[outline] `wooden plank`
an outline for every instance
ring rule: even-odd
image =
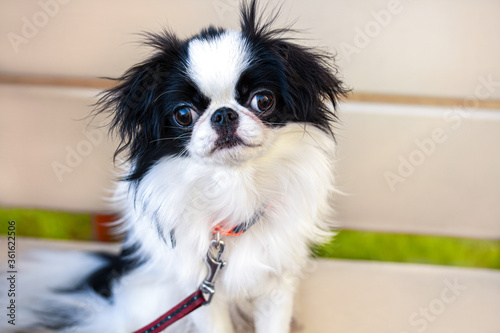
[[[337,169],[339,190],[349,195],[337,195],[333,204],[337,211],[337,219],[343,228],[386,232],[428,234],[475,238],[500,239],[500,207],[495,204],[500,196],[500,170],[496,167],[500,162],[495,146],[484,142],[500,142],[500,113],[471,110],[459,123],[444,121],[442,117],[449,109],[416,106],[358,103],[347,102],[342,107],[342,126],[338,133],[339,148]],[[0,155],[8,157],[0,166],[0,204],[7,207],[34,207],[57,210],[97,212],[108,213],[106,201],[101,198],[107,195],[105,189],[114,188],[110,181],[115,178],[112,157],[117,144],[107,140],[106,124],[110,119],[95,119],[89,127],[86,118],[92,109],[96,94],[95,90],[29,85],[0,85],[0,123],[4,126],[0,138]],[[442,129],[448,139],[427,147],[435,129]],[[407,162],[416,152],[424,159],[409,172]],[[401,180],[391,183],[386,176],[387,172]],[[91,151],[85,151],[85,147],[91,147]]]
[[[500,142],[500,112],[471,109],[465,110],[443,107],[433,107],[379,104],[346,103],[341,107],[342,123],[338,131],[338,145],[337,182],[339,189],[347,195],[337,195],[334,205],[337,219],[342,226],[349,229],[418,234],[430,234],[487,239],[500,239],[500,207],[498,203],[500,196],[500,156],[498,148],[494,143]]]
[[[348,97],[348,101],[353,101],[369,103],[405,104],[414,105],[448,106],[464,106],[471,107],[474,109],[496,109],[500,110],[500,100],[470,99],[466,99],[443,97],[421,96],[399,95],[374,94],[372,93],[353,93]]]
[[[335,0],[295,1],[283,3],[283,11],[273,27],[293,26],[299,32],[288,36],[297,38],[296,42],[318,47],[337,55],[340,72],[354,86],[368,92],[393,93],[397,90],[404,94],[431,95],[449,93],[456,97],[474,93],[474,86],[480,76],[491,76],[496,83],[500,76],[500,46],[498,42],[500,2],[488,0],[459,0],[453,2],[453,11],[447,1],[413,1],[411,5],[389,6],[387,0],[365,1],[361,9],[358,2]],[[38,23],[34,20],[45,15],[48,9],[37,1],[0,1],[0,20],[4,38],[0,38],[0,70],[8,72],[39,73],[80,76],[118,75],[121,71],[151,53],[137,44],[143,39],[136,34],[142,31],[157,32],[168,28],[182,38],[191,36],[210,24],[231,28],[237,28],[239,0],[197,1],[150,1],[147,6],[138,6],[136,1],[120,1],[120,15],[113,16],[108,14],[116,10],[116,1],[87,0],[83,1],[57,1],[47,21]],[[470,27],[464,33],[464,17],[468,18]],[[459,38],[450,38],[450,31],[459,32]],[[432,13],[432,17],[422,20],[422,13]],[[500,88],[491,93],[500,100]],[[274,5],[269,5],[266,12],[272,12]],[[385,16],[385,10],[389,10],[391,15]],[[442,27],[446,20],[446,30]]]
[[[480,269],[468,269],[412,264],[402,264],[341,260],[311,260],[301,281],[295,304],[296,325],[301,333],[323,333],[338,332],[361,333],[414,332],[439,333],[468,333],[472,332],[491,333],[500,332],[500,322],[497,317],[500,306],[500,271]],[[20,265],[24,262],[20,259],[25,251],[37,248],[47,248],[65,251],[70,250],[102,250],[115,252],[119,249],[117,244],[53,241],[17,238],[17,258]],[[0,260],[6,261],[7,251],[1,251]],[[0,245],[5,245],[6,240],[4,236],[0,240]]]
[[[472,332],[493,333],[500,332],[500,320],[498,320],[498,310],[500,306],[500,271],[456,268],[415,264],[402,264],[339,260],[316,260],[311,265],[311,273],[302,282],[297,299],[297,316],[304,329],[302,333],[321,333],[340,332],[359,333],[416,332],[437,333],[467,333]]]
[[[88,118],[96,101],[96,91],[92,89],[73,89],[45,86],[15,85],[0,85],[0,123],[2,127],[0,134],[0,156],[4,157],[0,166],[0,205],[7,207],[25,207],[82,212],[107,212],[109,207],[102,198],[106,195],[106,189],[113,188],[112,181],[115,176],[112,162],[117,143],[108,138],[106,117]]]
[[[0,83],[5,84],[27,85],[48,86],[76,88],[86,88],[107,89],[116,85],[115,81],[109,79],[99,78],[70,77],[50,76],[28,75],[21,75],[0,73]]]
[[[500,100],[466,99],[443,97],[421,96],[399,95],[378,94],[357,92],[349,94],[346,101],[353,101],[369,103],[405,104],[420,105],[447,106],[472,106],[476,109],[486,108],[487,109],[496,109],[500,110]],[[37,85],[46,86],[71,87],[106,89],[110,88],[116,85],[116,81],[103,78],[67,77],[27,75],[23,75],[0,73],[0,83],[7,84]]]

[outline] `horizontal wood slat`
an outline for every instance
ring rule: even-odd
[[[374,103],[405,104],[418,105],[447,106],[464,106],[473,107],[473,109],[500,109],[500,100],[465,99],[441,97],[424,96],[394,95],[389,95],[365,93],[355,93],[349,96],[348,100],[351,101]]]
[[[344,260],[322,260],[314,259],[307,265],[307,272],[301,280],[295,302],[295,317],[302,333],[321,333],[340,332],[359,333],[368,331],[372,333],[401,332],[416,332],[418,328],[425,328],[425,333],[462,333],[479,332],[483,333],[500,332],[500,322],[497,317],[500,306],[500,271],[443,267],[414,264],[401,264]],[[53,241],[25,238],[20,237],[17,243],[17,258],[22,257],[31,251],[46,249],[58,251],[72,251],[77,250],[119,253],[119,244],[88,242]],[[7,251],[0,251],[0,262],[7,262]],[[20,280],[19,290],[25,290],[24,280]],[[19,298],[17,306],[28,306]],[[0,241],[6,244],[7,239],[2,237]]]
[[[88,88],[105,89],[110,88],[116,85],[115,81],[109,79],[99,78],[68,77],[48,76],[39,76],[35,75],[31,76],[25,75],[1,74],[0,72],[0,83],[5,84],[35,85],[47,86],[66,87]]]
[[[426,108],[413,105],[380,105],[365,103],[344,103],[342,118],[342,133],[338,135],[339,145],[337,170],[339,189],[348,195],[336,196],[337,218],[343,228],[387,232],[430,234],[487,239],[500,239],[500,207],[494,204],[500,196],[499,181],[499,157],[495,143],[500,141],[500,112],[471,111],[470,117],[464,116],[458,124],[455,118],[448,119],[425,112]],[[106,139],[108,119],[96,120],[90,128],[87,121],[75,121],[87,117],[96,94],[91,90],[23,84],[0,84],[0,113],[2,128],[0,135],[0,156],[7,156],[0,164],[0,205],[7,207],[35,207],[62,210],[107,213],[109,207],[101,198],[108,193],[102,190],[113,188],[112,179],[116,179],[112,158],[117,143]],[[98,80],[84,86],[95,88],[103,82]],[[433,142],[435,130],[442,131],[443,135]],[[411,166],[409,161],[418,156],[423,158]],[[436,107],[437,112],[447,112],[446,108]],[[58,79],[53,81],[60,85],[63,81]],[[384,112],[387,108],[398,112]],[[92,150],[81,150],[86,147]]]
[[[472,105],[476,108],[496,109],[500,109],[500,100],[467,99],[425,96],[393,95],[365,93],[359,93],[357,92],[349,94],[347,101],[398,104],[431,105],[438,106],[459,106],[463,105],[468,106]],[[109,79],[101,78],[69,77],[22,75],[0,73],[0,84],[12,84],[33,85],[88,88],[103,89],[107,89],[116,85],[115,81]]]

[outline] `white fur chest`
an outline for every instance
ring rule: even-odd
[[[224,259],[229,263],[219,278],[219,285],[229,295],[248,296],[255,291],[271,276],[279,276],[283,274],[298,274],[307,257],[309,244],[323,240],[331,226],[329,197],[333,188],[332,156],[334,152],[334,143],[330,136],[318,129],[311,126],[306,129],[299,124],[293,124],[277,130],[275,143],[262,155],[240,166],[222,166],[204,165],[189,158],[172,158],[159,161],[138,185],[128,189],[127,202],[126,228],[130,236],[129,242],[141,240],[141,254],[150,261],[149,269],[157,270],[166,276],[195,285],[200,283],[206,271],[203,261],[213,236],[211,231],[214,226],[221,224],[229,228],[251,219],[256,212],[265,208],[265,213],[250,229],[241,236],[224,239],[227,244]]]

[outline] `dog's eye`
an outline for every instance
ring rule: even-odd
[[[181,126],[182,127],[188,127],[192,126],[199,116],[197,112],[192,108],[188,106],[184,106],[177,108],[174,112],[174,119],[177,125]]]
[[[263,112],[268,112],[273,110],[275,106],[275,98],[273,94],[269,91],[263,91],[255,94],[252,98],[250,105],[252,109],[258,112],[265,113]]]

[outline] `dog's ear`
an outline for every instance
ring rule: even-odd
[[[280,8],[269,14],[268,18],[258,14],[257,0],[253,0],[241,7],[241,29],[244,36],[255,43],[262,43],[274,52],[281,61],[280,68],[284,76],[284,80],[281,93],[288,113],[293,114],[295,119],[302,121],[312,122],[329,131],[329,123],[336,119],[334,111],[340,98],[344,97],[349,91],[337,76],[337,70],[334,64],[334,58],[328,54],[309,48],[298,45],[284,35],[297,31],[290,28],[273,29],[272,26],[279,16]]]
[[[151,122],[152,108],[154,106],[152,102],[157,94],[159,81],[157,78],[159,74],[154,70],[159,66],[153,62],[146,62],[129,69],[119,80],[118,85],[104,92],[98,102],[99,112],[106,111],[111,112],[112,117],[110,131],[118,135],[120,139],[120,144],[114,156],[128,149],[129,158],[134,158],[134,152],[147,141],[152,140],[158,131]]]
[[[118,135],[120,142],[118,149],[115,153],[115,157],[122,152],[127,151],[127,158],[132,160],[140,157],[141,152],[145,151],[146,146],[160,138],[161,124],[160,112],[154,109],[160,107],[156,102],[157,98],[165,88],[168,80],[170,68],[173,62],[172,60],[178,56],[178,48],[179,42],[175,36],[167,32],[158,35],[150,34],[144,34],[146,38],[145,44],[157,50],[152,57],[126,71],[122,77],[113,80],[118,81],[117,85],[103,92],[96,105],[96,113],[109,113],[111,117],[110,126],[110,132]]]
[[[343,83],[337,76],[337,70],[334,66],[334,58],[326,54],[319,53],[315,50],[300,46],[282,39],[278,39],[273,44],[273,49],[280,57],[284,64],[283,69],[285,73],[286,81],[286,88],[282,91],[284,102],[294,115],[299,119],[320,125],[324,125],[335,119],[334,111],[340,98],[344,97],[348,92]]]

